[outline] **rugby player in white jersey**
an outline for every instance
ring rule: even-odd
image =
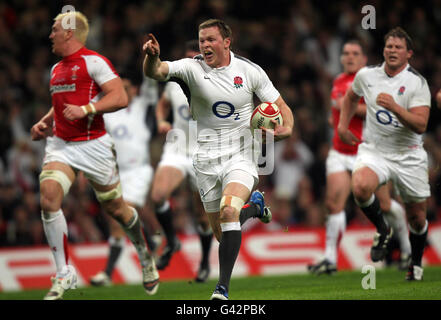
[[[406,279],[411,280],[423,280],[422,260],[428,229],[428,222],[426,218],[427,198],[431,195],[428,180],[428,165],[427,154],[422,145],[422,135],[426,130],[430,112],[431,98],[427,81],[410,66],[408,62],[412,55],[412,40],[402,28],[398,27],[388,32],[385,37],[385,46],[383,51],[384,63],[380,65],[361,69],[357,74],[350,89],[346,93],[343,103],[338,130],[341,140],[349,144],[356,144],[358,139],[348,130],[348,125],[355,112],[359,100],[362,95],[367,105],[366,128],[364,140],[359,147],[352,177],[352,190],[357,203],[377,229],[371,251],[371,259],[376,262],[385,258],[387,243],[392,235],[391,229],[385,221],[374,192],[379,186],[390,180],[394,182],[404,203],[410,231],[409,238],[411,245],[411,260]]]
[[[153,178],[153,169],[150,163],[149,145],[154,127],[154,113],[153,108],[157,101],[153,95],[138,95],[139,85],[135,82],[136,78],[122,77],[123,85],[128,97],[128,107],[112,113],[104,113],[105,126],[107,131],[112,137],[114,141],[118,167],[123,195],[129,206],[134,207],[140,213],[144,207]],[[109,252],[105,268],[90,279],[90,283],[95,286],[111,285],[112,280],[112,273],[125,244],[125,235],[124,231],[116,220],[109,219],[110,234],[109,241]],[[151,253],[155,251],[156,245],[144,224],[144,234]],[[152,91],[156,91],[157,82],[152,80],[150,84]]]
[[[341,58],[343,73],[337,76],[333,83],[331,94],[332,116],[331,121],[334,132],[332,143],[332,148],[329,152],[326,162],[326,190],[325,203],[328,213],[326,224],[325,256],[315,264],[308,265],[308,270],[314,274],[331,274],[337,271],[338,246],[346,228],[346,220],[345,205],[351,191],[351,173],[356,157],[358,144],[350,145],[343,143],[340,139],[337,132],[341,106],[346,90],[350,87],[357,72],[366,65],[367,59],[362,44],[357,40],[348,40],[343,46]],[[401,255],[398,269],[407,269],[410,257],[410,246],[404,208],[395,200],[390,198],[389,185],[383,185],[375,193],[379,200],[381,208],[385,214],[385,218],[394,230],[400,244]],[[355,115],[349,124],[349,130],[361,140],[364,121],[366,113],[366,106],[363,99],[360,99]]]
[[[153,184],[151,198],[154,205],[157,218],[163,229],[167,240],[167,244],[157,262],[157,268],[161,270],[167,267],[173,254],[180,249],[180,243],[173,225],[173,214],[168,200],[173,192],[179,187],[186,177],[193,191],[193,208],[197,222],[196,227],[201,243],[202,255],[196,278],[196,282],[205,282],[210,274],[209,256],[213,235],[207,216],[204,212],[197,188],[195,170],[193,166],[192,156],[196,146],[196,142],[190,142],[189,131],[189,122],[191,118],[188,100],[178,83],[170,81],[165,85],[164,91],[156,106],[156,117],[159,134],[167,134],[167,140],[164,146],[162,156],[156,170]],[[199,54],[198,39],[185,42],[185,57],[192,58]],[[171,111],[173,116],[173,123],[167,121]]]
[[[94,51],[87,49],[85,45],[89,29],[87,18],[78,11],[56,15],[49,38],[52,43],[52,52],[63,58],[51,69],[50,88],[52,99],[52,107],[48,113],[30,129],[32,140],[47,139],[43,167],[40,176],[40,201],[44,230],[56,264],[56,276],[51,279],[53,284],[45,299],[50,300],[61,299],[65,291],[76,287],[77,279],[75,268],[68,264],[67,224],[61,206],[64,198],[79,171],[83,172],[92,185],[98,200],[105,211],[119,222],[136,248],[143,270],[143,283],[147,294],[154,294],[158,288],[159,278],[153,258],[149,253],[143,236],[137,211],[126,203],[122,196],[112,138],[105,130],[102,114],[115,111],[127,106],[127,98],[121,80],[108,59]]]
[[[199,47],[201,54],[192,59],[183,59],[171,62],[163,62],[159,59],[160,47],[155,37],[150,33],[149,40],[142,46],[146,54],[143,68],[145,75],[161,81],[176,77],[185,87],[189,95],[191,115],[197,122],[197,136],[198,148],[193,157],[199,191],[205,210],[208,215],[213,232],[219,243],[219,281],[210,299],[228,299],[228,292],[231,275],[241,244],[241,225],[249,216],[258,217],[265,222],[270,221],[270,211],[265,207],[262,193],[255,191],[251,194],[258,181],[257,164],[257,157],[250,157],[253,141],[249,124],[253,107],[253,93],[262,101],[274,102],[279,106],[284,121],[282,126],[276,123],[274,130],[266,130],[276,141],[291,136],[294,119],[292,112],[271,82],[262,68],[246,59],[235,55],[231,50],[232,36],[231,29],[222,20],[210,19],[199,25]],[[250,201],[244,206],[249,197]]]

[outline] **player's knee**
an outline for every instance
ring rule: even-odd
[[[244,202],[241,198],[234,196],[230,195],[226,195],[221,198],[220,207],[220,221],[221,223],[238,221],[240,212],[244,204]]]
[[[373,192],[371,188],[364,180],[359,178],[355,178],[352,182],[352,186],[353,194],[356,199],[361,202],[366,201],[370,198]]]
[[[158,207],[164,204],[164,203],[167,199],[167,197],[166,193],[159,189],[153,189],[151,195],[151,199],[155,207]]]
[[[417,232],[421,232],[425,226],[426,222],[426,216],[424,212],[418,212],[414,213],[411,213],[407,215],[407,220],[409,225],[413,230]]]
[[[54,212],[60,209],[63,196],[61,189],[53,188],[46,188],[42,187],[40,190],[40,203],[41,209],[45,212]]]
[[[343,210],[343,208],[340,208],[339,204],[333,199],[327,198],[325,201],[325,206],[327,210],[327,212],[331,214],[336,213],[337,213]]]
[[[234,207],[230,206],[225,206],[221,209],[220,214],[220,221],[221,223],[234,221],[236,217],[237,216],[238,216],[237,210]]]

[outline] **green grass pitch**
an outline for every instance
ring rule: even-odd
[[[376,288],[367,290],[362,288],[362,278],[367,275],[357,271],[341,271],[331,276],[326,275],[316,276],[305,274],[237,278],[233,278],[230,285],[230,300],[441,300],[441,266],[436,267],[424,267],[424,280],[419,282],[409,282],[404,280],[405,272],[397,271],[394,267],[375,271]],[[91,287],[82,287],[65,293],[64,300],[205,300],[209,299],[216,283],[214,279],[202,284],[191,281],[165,281],[161,283],[157,294],[149,297],[144,291],[141,285],[117,285],[99,288]],[[0,300],[41,300],[48,290],[27,290],[19,292],[0,292]]]

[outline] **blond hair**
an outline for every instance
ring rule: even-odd
[[[58,14],[54,19],[54,21],[61,20],[61,25],[64,30],[73,30],[74,35],[76,39],[80,41],[81,43],[85,44],[88,36],[89,30],[89,26],[87,17],[79,11],[70,12],[62,13]],[[74,23],[72,23],[73,18],[75,18]],[[67,18],[67,20],[64,19]]]

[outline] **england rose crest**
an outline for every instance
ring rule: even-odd
[[[236,89],[238,89],[242,87],[243,87],[243,80],[240,76],[236,76],[234,79],[234,85]]]

